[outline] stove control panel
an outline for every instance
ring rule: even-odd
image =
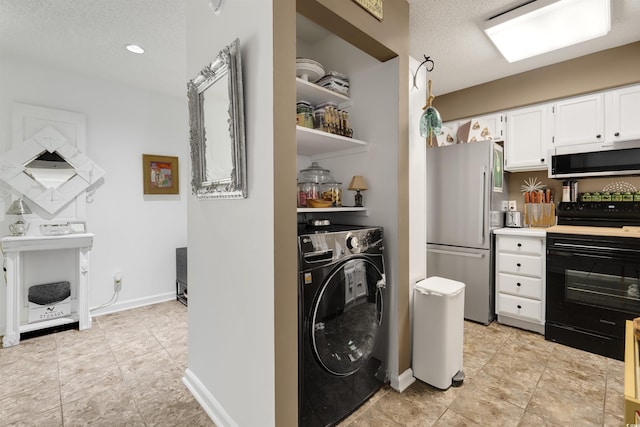
[[[558,224],[565,225],[578,225],[597,226],[620,227],[626,225],[640,225],[640,203],[636,202],[560,202],[557,211],[558,220]]]

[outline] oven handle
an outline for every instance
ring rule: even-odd
[[[556,242],[547,246],[547,250],[554,250],[567,253],[572,255],[599,256],[594,254],[594,252],[600,252],[598,253],[608,252],[610,255],[600,255],[599,257],[606,258],[610,258],[613,253],[617,256],[627,255],[633,258],[637,257],[638,251],[633,249],[620,248],[605,246],[595,246],[567,243]]]

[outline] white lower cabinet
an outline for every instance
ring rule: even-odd
[[[495,272],[496,294],[496,311],[499,323],[501,323],[544,334],[545,314],[545,277],[546,273],[545,244],[546,234],[543,229],[518,228],[504,228],[495,231],[496,237],[496,265]]]

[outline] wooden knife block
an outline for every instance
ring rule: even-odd
[[[533,227],[548,227],[556,225],[555,207],[555,203],[525,203],[524,210],[524,224]]]

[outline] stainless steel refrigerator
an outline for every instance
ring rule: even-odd
[[[464,318],[488,325],[495,317],[494,282],[494,238],[492,230],[504,226],[505,201],[508,195],[503,173],[503,147],[491,141],[427,148],[427,276],[439,276],[463,282],[465,286]]]

